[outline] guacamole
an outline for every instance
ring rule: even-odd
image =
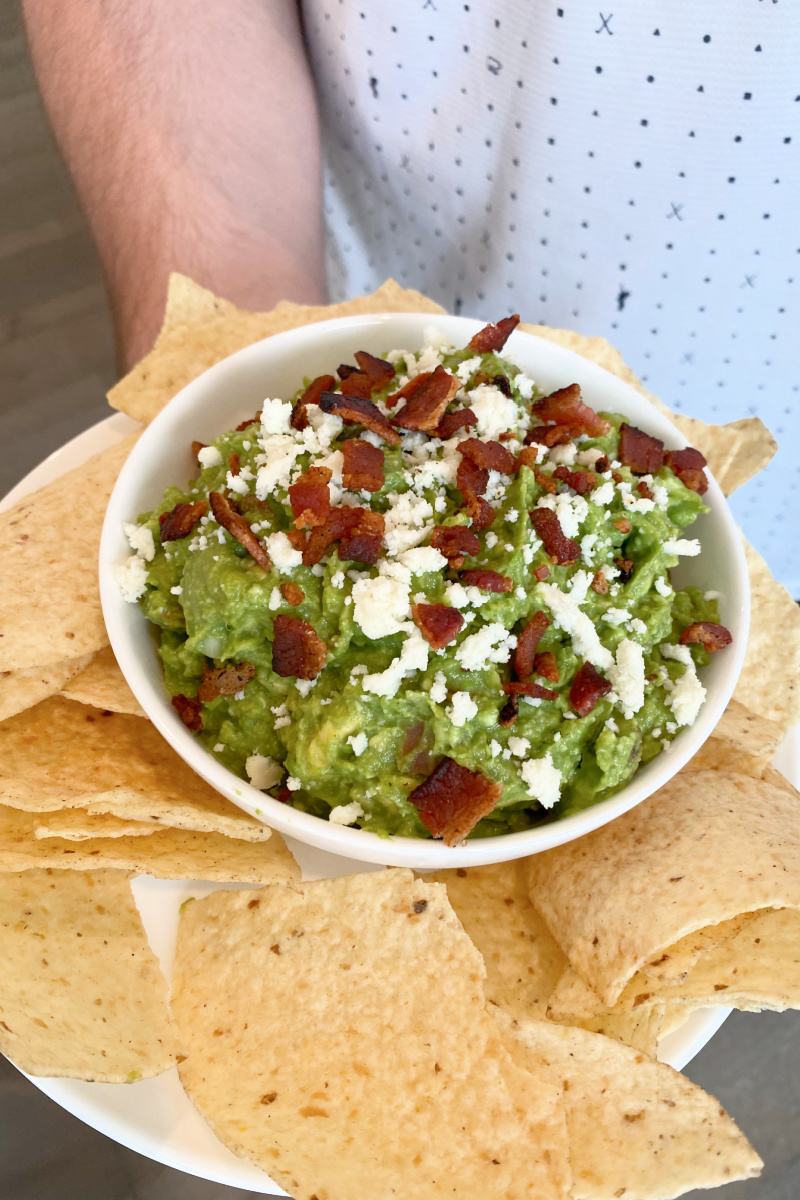
[[[691,631],[719,627],[716,598],[695,588],[673,589],[669,570],[701,547],[682,533],[705,509],[697,451],[646,455],[657,442],[647,436],[643,461],[626,449],[635,433],[617,413],[594,413],[576,385],[544,398],[523,371],[499,354],[504,337],[477,338],[460,350],[431,327],[420,351],[393,350],[382,361],[360,352],[334,375],[305,381],[293,399],[267,398],[259,415],[206,446],[194,445],[200,472],[185,488],[169,487],[156,509],[125,528],[135,554],[118,572],[123,591],[159,629],[166,685],[181,716],[209,750],[234,773],[300,810],[385,835],[432,836],[412,795],[447,760],[491,783],[492,803],[470,831],[473,838],[509,833],[576,812],[612,794],[695,720],[706,693],[696,673],[716,646]]]

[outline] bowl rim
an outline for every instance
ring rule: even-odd
[[[101,603],[109,639],[122,673],[146,715],[177,754],[216,791],[247,812],[283,834],[340,857],[382,865],[432,869],[473,866],[525,857],[584,836],[633,808],[664,785],[694,755],[713,730],[733,692],[744,659],[749,621],[749,584],[740,536],[725,498],[710,471],[708,492],[704,496],[726,533],[734,593],[726,619],[734,628],[734,643],[726,652],[724,679],[709,689],[697,721],[646,767],[662,764],[657,783],[642,789],[639,770],[621,791],[571,816],[519,832],[471,840],[451,848],[439,840],[378,834],[332,822],[287,806],[233,774],[183,725],[162,689],[159,695],[138,657],[128,627],[131,613],[153,628],[138,608],[122,599],[112,570],[121,560],[122,522],[134,520],[132,496],[143,465],[154,446],[190,413],[198,397],[224,391],[244,364],[265,356],[264,373],[270,371],[270,359],[284,359],[330,332],[356,332],[375,326],[389,327],[411,323],[421,339],[424,328],[431,325],[468,338],[486,322],[441,313],[367,313],[330,319],[278,333],[243,348],[215,364],[184,386],[146,427],[123,466],[109,500],[101,537],[99,561]],[[518,328],[503,349],[513,360],[523,338],[554,364],[600,382],[612,379],[615,390],[648,416],[647,429],[679,449],[689,444],[676,426],[629,383],[574,351]],[[219,433],[229,428],[223,417]]]

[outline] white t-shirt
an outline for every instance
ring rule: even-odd
[[[505,314],[608,337],[650,387],[674,408],[718,423],[759,414],[783,445],[773,464],[733,498],[733,509],[749,537],[794,594],[800,596],[800,539],[797,535],[800,275],[800,5],[764,0],[696,0],[690,5],[658,0],[625,0],[603,8],[570,0],[469,0],[303,0],[304,16],[324,128],[326,214],[332,299],[372,290],[389,275],[425,292],[453,312],[494,320]]]

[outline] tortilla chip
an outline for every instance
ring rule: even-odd
[[[486,968],[485,994],[488,1001],[503,1008],[515,1017],[545,1017],[549,998],[568,962],[528,897],[521,862],[512,861],[487,866],[445,870],[424,875],[425,882],[440,882],[446,886],[448,899],[472,941],[482,955]]]
[[[64,659],[59,662],[47,665],[0,672],[0,722],[35,705],[52,695],[58,693],[65,684],[92,661],[91,654],[71,659]]]
[[[709,1188],[758,1175],[763,1165],[753,1148],[715,1098],[666,1065],[650,1060],[620,1043],[588,1032],[535,1021],[515,1022],[501,1012],[494,1013],[505,1044],[515,1061],[533,1074],[549,1071],[553,1082],[563,1082],[573,1179],[572,1200],[600,1200],[628,1196],[641,1200],[664,1200],[695,1188]]]
[[[223,798],[185,764],[149,722],[129,715],[101,711],[61,697],[54,697],[0,724],[0,803],[30,811],[48,812],[81,807],[92,813],[111,813],[119,817],[197,831],[217,831],[232,837],[254,841],[269,839],[270,829]]]
[[[426,882],[445,883],[449,900],[470,938],[483,957],[486,968],[485,992],[487,1001],[502,1008],[513,1017],[547,1019],[549,997],[569,965],[541,917],[528,898],[521,861],[513,861],[486,866],[438,871],[423,876]],[[655,1054],[661,1023],[659,1010],[652,1008],[644,1012],[582,1017],[572,1014],[566,1020],[623,1041],[650,1054]]]
[[[153,821],[148,823],[121,818],[105,813],[89,813],[84,809],[76,808],[38,815],[39,820],[34,829],[34,835],[36,839],[56,837],[72,841],[81,841],[96,837],[148,836],[163,828]]]
[[[783,738],[783,730],[774,722],[763,717],[752,711],[739,701],[732,697],[713,732],[713,736],[725,742],[729,745],[753,754],[774,754]]]
[[[651,1057],[656,1057],[659,1038],[662,1034],[664,1006],[655,1004],[644,1009],[633,1012],[615,1012],[603,1013],[597,1016],[582,1018],[572,1015],[558,1019],[549,1015],[548,1019],[558,1024],[575,1027],[618,1041]]]
[[[86,705],[105,710],[142,717],[146,716],[126,682],[110,647],[101,650],[79,673],[70,678],[67,685],[60,689],[62,695]]]
[[[234,319],[241,316],[243,312],[230,302],[216,295],[190,278],[174,271],[169,278],[165,312],[161,332],[183,325],[198,325],[220,317]]]
[[[188,1094],[224,1145],[261,1166],[292,1195],[336,1200],[393,1195],[408,1200],[502,1197],[554,1200],[570,1193],[565,1126],[558,1084],[528,1074],[513,1064],[484,1005],[482,961],[449,905],[444,887],[415,880],[409,870],[388,870],[306,884],[300,891],[220,892],[186,905],[181,913],[173,986],[173,1010],[189,1052],[180,1074]]]
[[[753,912],[746,912],[716,924],[692,931],[643,967],[641,974],[651,983],[664,983],[670,985],[683,981],[702,957],[736,935],[755,918]]]
[[[663,1014],[661,1032],[662,1039],[681,1028],[686,1022],[698,1006],[685,1004],[675,1001],[669,1001],[663,1005]]]
[[[300,877],[299,868],[279,834],[273,831],[268,842],[251,842],[224,836],[216,832],[198,832],[181,829],[159,829],[149,836],[96,837],[78,841],[52,837],[37,839],[34,832],[47,818],[46,814],[26,812],[0,805],[0,872],[16,872],[42,867],[82,870],[107,867],[170,879],[198,879],[224,882],[237,881],[253,883],[292,883]]]
[[[712,735],[701,747],[686,766],[685,771],[713,769],[763,778],[768,770],[770,762],[784,735],[784,731],[779,724],[752,712],[736,699],[731,699]]]
[[[769,463],[777,450],[777,442],[759,418],[745,418],[723,425],[708,424],[700,420],[672,412],[655,396],[647,390],[637,376],[624,362],[619,352],[604,338],[586,336],[570,331],[540,325],[520,324],[520,329],[543,338],[581,355],[614,374],[635,388],[678,428],[689,444],[701,451],[707,459],[709,468],[725,495],[729,495]]]
[[[552,993],[548,1008],[548,1018],[562,1024],[577,1023],[581,1020],[610,1015],[618,1011],[615,1006],[605,1003],[571,966],[567,966]]]
[[[699,960],[687,978],[663,995],[674,994],[677,1000],[696,1007],[720,1003],[748,1011],[774,1010],[781,1011],[800,1008],[800,914],[794,909],[766,910],[756,916],[734,938],[727,940]]]
[[[613,1015],[648,1011],[651,1005],[663,1010],[665,1005],[680,1005],[686,1010],[720,1004],[746,1011],[800,1009],[800,914],[794,909],[769,909],[749,916],[735,936],[726,938],[699,958],[685,977],[671,981],[655,981],[643,972],[637,973],[624,989],[613,1008]],[[552,995],[551,1004],[560,1008],[566,1004],[583,1012],[603,1007],[602,1001],[568,968]]]
[[[97,651],[108,644],[97,583],[97,564],[103,516],[117,476],[139,434],[134,433],[0,514],[0,553],[5,583],[0,600],[0,670],[17,670],[59,661]]]
[[[692,932],[765,907],[800,907],[800,795],[762,780],[715,771],[682,772],[651,797],[615,821],[585,837],[525,860],[530,896],[574,968],[608,1007],[612,1006],[633,974]]]
[[[108,393],[109,404],[139,420],[149,423],[178,391],[208,368],[241,348],[288,329],[338,317],[377,312],[444,312],[441,307],[418,292],[400,287],[394,280],[388,280],[374,293],[335,305],[311,306],[284,301],[268,313],[255,313],[239,309],[184,277],[173,275],[170,281],[164,325],[152,351]]]
[[[746,541],[745,552],[750,580],[751,606],[750,628],[745,659],[734,693],[734,698],[752,712],[775,723],[783,734],[800,719],[800,609],[788,591],[773,578],[765,561]]]
[[[120,1084],[160,1074],[175,1063],[178,1047],[175,1028],[169,1014],[167,983],[149,946],[127,877],[122,872],[34,870],[0,876],[0,1050],[27,1074]]]
[[[724,943],[736,938],[755,919],[756,913],[744,913],[729,920],[694,931],[680,940],[632,976],[613,1006],[606,1005],[570,966],[566,968],[551,996],[547,1016],[565,1023],[581,1023],[567,1020],[569,1015],[585,1018],[641,1012],[648,1008],[661,1008],[668,999],[683,998],[683,992],[674,990],[692,975],[698,962]]]
[[[758,779],[763,778],[772,758],[772,754],[753,755],[736,748],[729,743],[712,735],[706,741],[684,767],[684,771],[718,770],[723,772],[744,774]]]

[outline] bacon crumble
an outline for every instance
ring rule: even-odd
[[[560,674],[555,653],[552,651],[544,651],[536,655],[535,660],[535,673],[541,677],[546,679],[550,682],[558,682]]]
[[[598,482],[596,474],[587,470],[572,471],[566,465],[560,464],[553,473],[553,478],[564,483],[580,495],[584,495],[595,488]]]
[[[392,419],[392,423],[408,430],[415,431],[433,432],[459,389],[460,385],[459,379],[451,375],[441,366],[437,366],[434,371],[423,373],[412,382],[422,381],[406,399],[405,405]]]
[[[614,563],[620,571],[618,581],[623,585],[630,581],[633,575],[635,565],[632,559],[615,558]]]
[[[271,566],[271,561],[265,549],[258,540],[245,519],[233,507],[229,500],[221,494],[216,492],[211,492],[209,496],[212,512],[219,525],[225,529],[243,546],[263,570],[268,571]]]
[[[557,482],[551,475],[534,467],[534,477],[535,481],[546,493],[555,495],[558,491]]]
[[[514,653],[514,670],[519,678],[525,680],[534,672],[536,652],[540,641],[551,622],[548,616],[540,609],[535,613],[518,638],[517,646]]]
[[[305,548],[307,540],[307,536],[302,530],[291,528],[287,531],[287,537],[293,549],[302,552]]]
[[[585,661],[577,673],[571,685],[569,698],[571,707],[582,717],[586,716],[593,711],[600,698],[612,690],[611,682],[600,675],[590,662]]]
[[[197,501],[188,503],[179,503],[170,511],[159,516],[160,536],[162,544],[168,541],[176,540],[188,536],[202,516],[208,511],[208,504],[204,501]]]
[[[489,502],[482,498],[488,484],[489,474],[488,469],[479,467],[469,458],[461,456],[457,471],[456,484],[464,499],[467,515],[472,519],[472,529],[483,529],[493,522],[495,513]]]
[[[200,702],[196,699],[188,697],[181,693],[171,698],[171,704],[175,709],[185,726],[194,732],[199,732],[203,727],[202,711]]]
[[[620,435],[618,456],[621,463],[628,466],[634,474],[656,474],[664,465],[664,442],[629,424],[623,423],[620,428]]]
[[[546,564],[541,564],[532,570],[532,574],[540,583],[550,576],[550,567]]]
[[[545,422],[552,422],[559,426],[567,426],[574,432],[570,440],[582,432],[594,437],[610,432],[611,425],[583,402],[580,385],[573,383],[535,401],[531,409],[533,416]]]
[[[459,490],[465,498],[483,496],[488,485],[489,476],[488,469],[478,466],[473,459],[463,456],[458,464],[456,483]]]
[[[202,681],[197,693],[197,699],[202,702],[208,702],[220,696],[232,696],[239,692],[256,677],[256,668],[254,664],[246,662],[229,664],[216,668],[203,664]]]
[[[331,510],[330,495],[328,486],[332,473],[329,468],[311,466],[288,488],[288,496],[293,515],[295,528],[313,528],[324,524]]]
[[[353,438],[343,442],[342,449],[344,460],[342,474],[344,486],[349,490],[356,491],[367,490],[373,493],[379,491],[385,483],[384,466],[384,451],[359,438]]]
[[[319,399],[323,392],[331,391],[335,384],[335,378],[331,375],[325,375],[315,378],[309,386],[298,399],[292,410],[290,418],[290,426],[300,432],[307,427],[309,419],[306,409],[311,405],[318,405]]]
[[[382,390],[395,375],[395,367],[389,362],[364,351],[357,351],[354,356],[361,370],[372,383],[372,390]]]
[[[332,543],[339,541],[339,559],[345,561],[360,561],[375,565],[380,550],[385,524],[383,515],[360,507],[339,506],[331,509],[324,524],[313,528],[303,551],[303,564],[310,567],[320,561]]]
[[[278,614],[274,621],[272,653],[272,668],[281,677],[292,677],[308,680],[315,679],[324,665],[327,657],[327,646],[310,624],[298,618]]]
[[[363,399],[369,399],[373,389],[373,383],[366,374],[359,370],[354,370],[343,379],[340,386],[340,395],[345,396]]]
[[[441,553],[448,560],[451,567],[457,570],[463,566],[466,556],[476,556],[480,551],[480,541],[472,531],[464,526],[435,526],[430,539],[430,545]]]
[[[436,650],[443,648],[454,640],[464,625],[464,618],[458,610],[443,604],[421,604],[412,605],[412,616],[427,642]]]
[[[708,462],[701,452],[691,447],[687,447],[683,450],[665,452],[665,462],[686,486],[699,494],[704,494],[708,487],[708,480],[704,470]]]
[[[341,561],[354,561],[372,565],[377,563],[382,543],[385,524],[383,514],[361,508],[350,510],[359,513],[359,520],[348,529],[339,541],[338,556]]]
[[[236,426],[236,431],[240,432],[247,428],[253,424],[260,423],[262,414],[262,410],[258,410],[258,412],[252,417],[246,419]]]
[[[505,576],[493,570],[480,568],[463,571],[460,576],[460,581],[467,586],[475,586],[480,590],[495,593],[507,593],[513,589],[513,581],[511,577]]]
[[[530,514],[531,521],[538,536],[541,540],[548,555],[560,564],[568,564],[579,561],[581,552],[579,544],[565,535],[555,511],[545,508],[536,508]]]
[[[387,396],[385,403],[387,407],[391,409],[395,407],[400,400],[409,400],[413,397],[417,390],[424,386],[426,378],[431,372],[427,372],[418,375],[406,382],[398,391]]]
[[[514,457],[507,448],[498,441],[482,441],[476,438],[469,438],[459,443],[458,448],[461,455],[470,459],[481,469],[494,470],[500,473],[510,475],[515,472],[516,464]]]
[[[468,429],[477,425],[477,417],[473,410],[468,408],[463,408],[443,415],[437,427],[431,431],[433,436],[446,440],[450,438],[461,429]]]
[[[464,839],[481,819],[494,809],[503,791],[503,785],[490,780],[479,772],[472,772],[446,756],[426,780],[410,793],[408,799],[417,809],[422,822],[434,838],[442,838],[446,845],[454,846]]]
[[[701,644],[708,652],[714,652],[732,643],[732,636],[726,627],[716,623],[703,621],[692,624],[682,631],[679,641],[682,645],[695,644]]]
[[[520,701],[518,694],[510,694],[507,698],[505,703],[498,715],[498,722],[501,727],[507,728],[513,726],[519,714]]]
[[[607,594],[609,591],[609,582],[605,575],[602,571],[598,570],[595,574],[591,582],[590,586],[593,591],[598,594]]]
[[[559,445],[570,443],[582,431],[569,425],[552,425],[550,426],[534,426],[526,434],[524,440],[525,445],[542,444],[550,448]]]
[[[478,530],[486,528],[491,525],[495,517],[495,512],[491,505],[485,499],[471,495],[466,498],[466,511],[472,522],[472,528]]]
[[[535,682],[507,681],[502,684],[503,692],[510,695],[526,695],[532,698],[537,698],[545,700],[553,700],[557,698],[558,693]]]
[[[327,391],[321,394],[319,404],[323,411],[332,415],[339,415],[347,424],[361,424],[391,444],[400,444],[401,437],[371,400]]]
[[[476,333],[468,344],[468,348],[480,354],[491,352],[497,352],[502,349],[510,335],[521,321],[518,313],[508,317],[503,318],[495,324],[488,324]]]
[[[240,472],[240,459],[238,453],[232,452],[228,457],[227,461],[229,470],[233,476],[238,476]]]
[[[201,450],[207,448],[207,444],[196,440],[191,441],[191,449],[193,457],[196,458]]]
[[[299,585],[291,581],[281,583],[280,587],[280,591],[283,598],[288,604],[294,607],[299,606],[305,598],[305,593]]]

